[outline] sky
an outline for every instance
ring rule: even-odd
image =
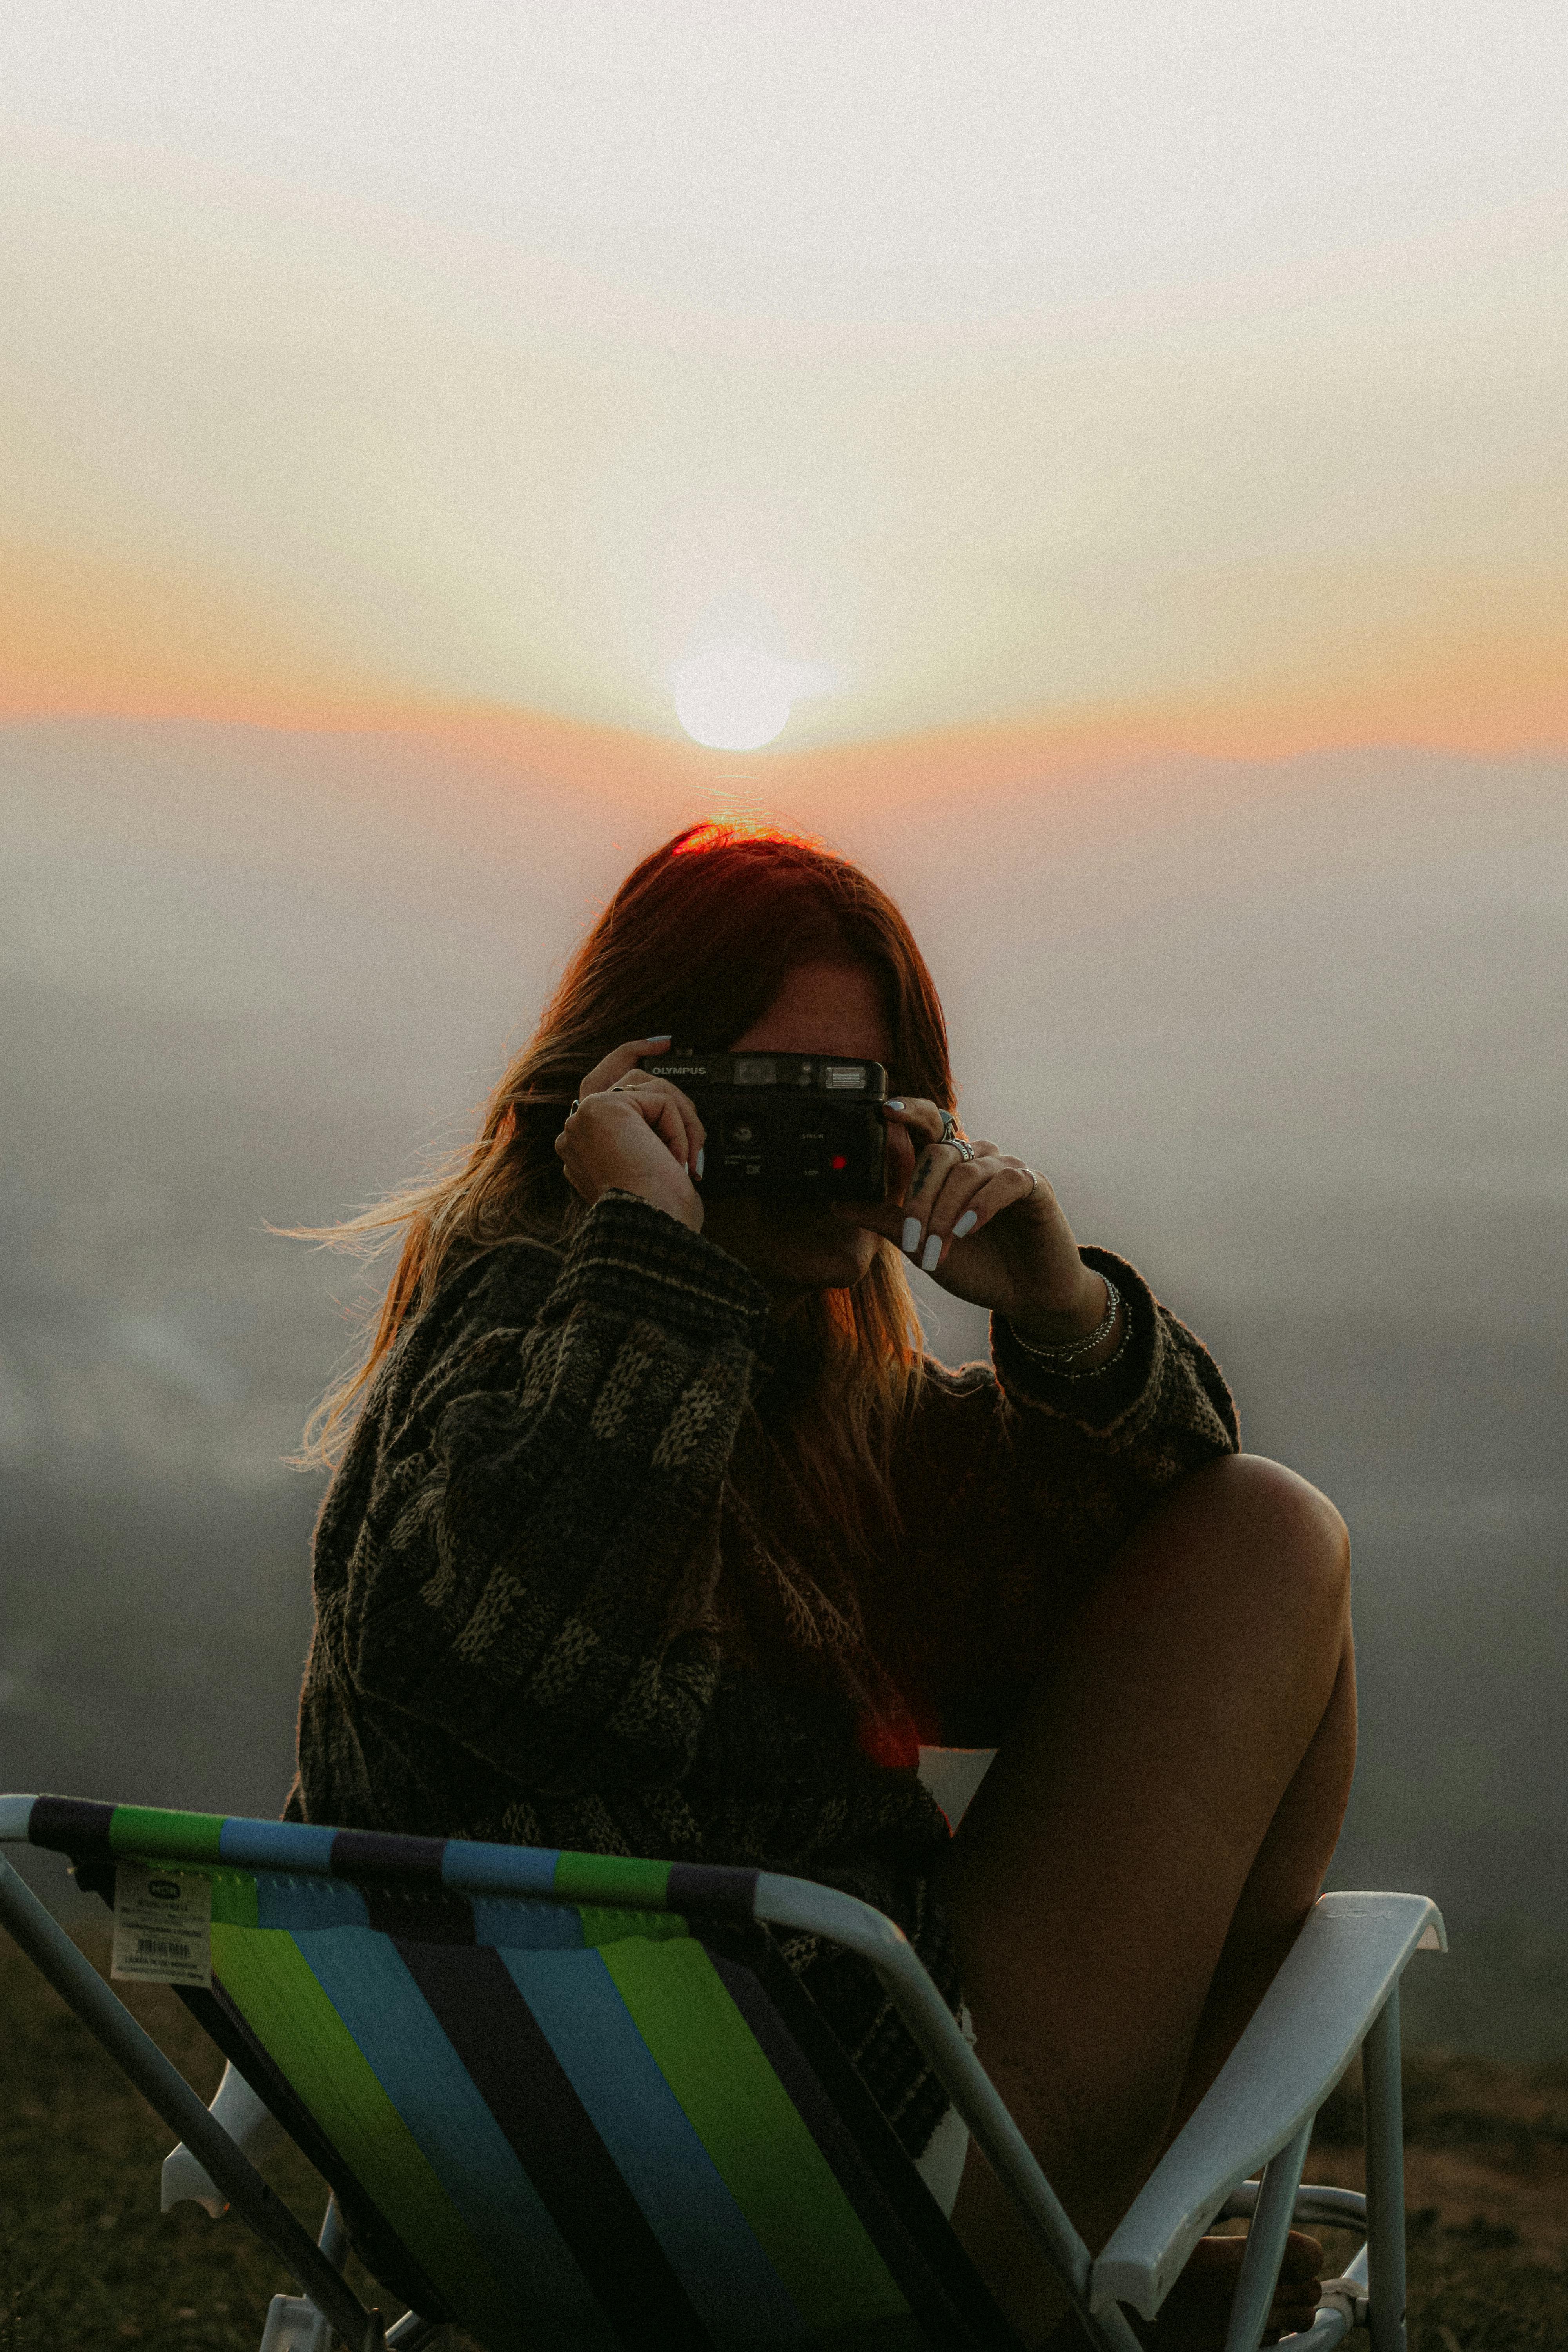
[[[1336,5],[834,5],[655,0],[427,5],[10,0],[0,23],[0,715],[196,719],[445,735],[587,778],[691,761],[676,711],[677,674],[714,643],[788,666],[795,697],[768,773],[908,774],[911,744],[984,774],[1152,752],[1267,757],[1370,743],[1513,754],[1567,739],[1568,19],[1554,0]]]

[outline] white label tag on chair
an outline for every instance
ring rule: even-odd
[[[204,1874],[183,1874],[175,1871],[120,1863],[117,1866],[110,1977],[211,1988],[211,1881]]]

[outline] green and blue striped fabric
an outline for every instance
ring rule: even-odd
[[[216,2000],[192,1994],[190,2004],[333,2182],[367,2262],[429,2316],[452,2318],[494,2352],[539,2347],[991,2347],[1012,2340],[939,2213],[807,1998],[752,1921],[753,1874],[47,1800],[34,1805],[30,1840],[69,1853],[85,1882],[104,1887],[112,1861],[160,1862],[211,1879]]]

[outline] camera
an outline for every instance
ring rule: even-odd
[[[846,1056],[774,1053],[730,1053],[682,1048],[640,1064],[647,1073],[669,1079],[692,1099],[706,1129],[702,1193],[710,1197],[771,1193],[800,1200],[882,1200],[886,1187],[886,1132],[880,1109],[887,1094],[887,1070],[879,1063]]]

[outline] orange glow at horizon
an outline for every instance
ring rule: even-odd
[[[331,734],[386,734],[437,741],[562,787],[627,798],[689,789],[710,805],[732,802],[742,817],[759,813],[758,800],[849,793],[856,798],[1006,789],[1058,772],[1171,755],[1258,761],[1373,743],[1502,755],[1568,746],[1568,629],[1407,629],[1362,656],[1282,677],[1237,678],[1227,691],[1149,696],[1021,713],[1003,719],[799,748],[785,743],[751,753],[706,750],[672,730],[665,736],[522,709],[435,697],[322,658],[294,631],[194,580],[22,551],[0,563],[0,721],[57,717],[198,721]]]
[[[1170,752],[1238,757],[1387,742],[1503,753],[1568,741],[1563,269],[1568,194],[1558,107],[1562,12],[1525,0],[1478,44],[1469,9],[1441,0],[1415,44],[1397,0],[1236,40],[1233,8],[1014,11],[983,44],[893,0],[836,15],[830,39],[783,35],[792,12],[571,0],[519,26],[488,5],[394,6],[377,43],[342,45],[315,12],[113,11],[91,40],[44,0],[14,0],[0,102],[0,207],[10,255],[0,457],[0,716],[88,713],[444,738],[541,773],[765,788],[921,789]]]

